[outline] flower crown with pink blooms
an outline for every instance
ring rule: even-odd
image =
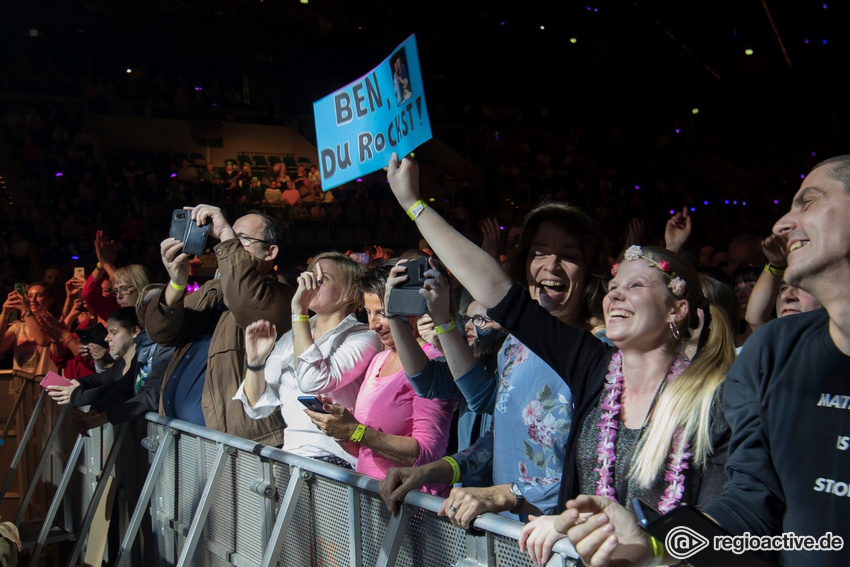
[[[667,286],[676,298],[684,298],[686,294],[686,282],[673,271],[669,262],[665,260],[658,260],[653,256],[651,252],[644,252],[640,246],[636,245],[632,245],[624,252],[624,261],[629,261],[644,260],[651,266],[657,268],[668,280]],[[615,263],[611,269],[612,276],[616,276],[619,267],[619,263]]]

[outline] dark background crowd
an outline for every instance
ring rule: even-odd
[[[0,278],[7,292],[15,282],[42,278],[49,267],[67,279],[75,266],[92,266],[96,261],[91,242],[99,229],[119,243],[121,264],[139,263],[161,272],[158,244],[165,237],[172,208],[209,201],[228,207],[232,218],[252,207],[265,210],[282,221],[288,246],[278,263],[301,266],[318,249],[363,250],[375,245],[403,249],[417,242],[415,231],[401,223],[381,172],[336,189],[328,199],[297,181],[317,158],[281,165],[301,194],[291,204],[267,203],[271,166],[252,162],[253,170],[236,195],[205,178],[206,164],[185,149],[155,152],[103,146],[99,137],[100,117],[114,115],[187,119],[209,119],[291,126],[313,143],[311,102],[364,73],[409,34],[416,32],[435,138],[480,170],[482,181],[461,178],[435,160],[421,164],[434,181],[427,189],[446,219],[476,241],[481,218],[494,215],[506,231],[545,195],[585,208],[601,226],[613,253],[622,248],[632,219],[642,220],[645,242],[660,242],[669,213],[689,207],[695,224],[688,249],[702,265],[725,267],[724,253],[735,236],[764,236],[787,206],[801,175],[824,156],[843,154],[845,114],[840,89],[829,87],[846,46],[837,34],[841,8],[818,2],[742,7],[737,3],[568,2],[558,14],[537,2],[519,8],[501,3],[363,3],[236,1],[158,3],[10,1],[3,23],[0,83]],[[215,177],[226,180],[225,163],[213,163]]]

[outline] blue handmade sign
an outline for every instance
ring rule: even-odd
[[[385,167],[392,153],[404,156],[432,137],[425,99],[415,35],[411,35],[386,59],[366,75],[314,103],[314,111],[322,186],[324,191]]]

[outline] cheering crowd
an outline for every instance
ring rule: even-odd
[[[850,512],[847,445],[850,354],[846,290],[850,275],[850,156],[836,157],[816,165],[803,181],[789,212],[776,220],[772,236],[732,240],[722,270],[715,249],[698,256],[683,253],[693,228],[688,208],[670,217],[661,247],[641,241],[641,226],[631,226],[622,252],[610,257],[597,223],[583,210],[559,201],[544,201],[528,213],[503,251],[498,222],[485,221],[481,248],[462,235],[420,196],[418,164],[392,157],[387,174],[392,194],[423,236],[421,246],[389,259],[318,250],[294,279],[275,268],[284,242],[276,219],[254,210],[230,219],[227,210],[211,204],[191,207],[191,222],[209,226],[217,267],[216,276],[193,288],[192,261],[179,239],[165,238],[158,247],[167,281],[155,281],[143,264],[117,265],[119,246],[101,231],[93,239],[98,262],[91,274],[66,281],[64,308],[58,310],[56,286],[41,280],[8,293],[0,316],[1,350],[11,351],[13,368],[39,375],[59,369],[71,384],[49,387],[53,401],[79,408],[74,421],[79,430],[133,420],[153,411],[379,478],[381,497],[394,514],[407,491],[420,490],[446,497],[440,514],[465,529],[483,512],[499,513],[526,522],[519,543],[535,562],[546,563],[556,540],[569,537],[586,565],[676,565],[680,561],[636,524],[635,499],[665,514],[684,504],[696,506],[731,534],[850,534],[839,520]],[[786,565],[846,565],[847,551],[784,551],[767,552],[765,560]],[[425,315],[412,315],[397,303],[419,280],[412,295],[425,300]]]

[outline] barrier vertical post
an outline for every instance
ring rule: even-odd
[[[61,430],[61,426],[69,410],[70,406],[64,405],[51,431],[42,453],[23,500],[21,500],[15,520],[15,525],[20,525],[26,512],[26,509],[38,485],[39,480],[45,465],[49,458],[52,447]]]
[[[156,484],[165,461],[166,455],[176,435],[175,431],[170,428],[166,428],[163,437],[159,442],[154,458],[144,484],[140,497],[130,521],[115,563],[115,567],[123,567],[131,556],[131,548],[140,528],[145,511],[151,500]]]
[[[61,501],[70,481],[72,475],[83,448],[83,436],[79,434],[63,473],[61,480],[40,530],[35,548],[31,556],[30,567],[36,567],[40,554],[46,542]]]
[[[46,389],[41,394],[35,408],[27,425],[23,436],[19,439],[19,443],[14,456],[0,493],[0,501],[4,498],[14,476],[26,450],[26,446],[35,428],[36,424],[44,406],[47,395]]]
[[[212,495],[216,490],[222,475],[227,456],[232,452],[231,448],[219,443],[212,467],[194,517],[189,529],[177,566],[190,565],[193,556],[201,537],[212,502]]]
[[[120,447],[123,442],[128,428],[125,423],[120,426],[120,431],[111,448],[106,462],[103,467],[100,478],[89,505],[83,522],[80,528],[81,535],[76,542],[68,561],[68,565],[75,565],[82,551],[82,548],[87,538],[82,536],[87,535],[93,521],[96,510],[101,499],[106,489],[107,483],[107,479],[112,473],[114,469]]]
[[[284,534],[289,531],[289,526],[297,508],[298,501],[307,478],[311,477],[311,473],[304,471],[298,466],[292,466],[290,472],[290,478],[285,495],[281,501],[277,519],[271,534],[271,545],[267,546],[261,565],[265,567],[269,567],[276,564],[284,542]]]

